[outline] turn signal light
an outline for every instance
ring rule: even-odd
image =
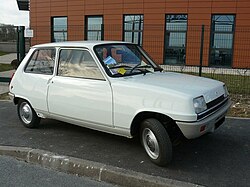
[[[204,125],[200,127],[200,132],[202,132],[206,129],[206,125]]]

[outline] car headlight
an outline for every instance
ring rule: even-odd
[[[206,110],[207,108],[207,106],[205,100],[203,96],[198,97],[193,99],[193,103],[195,111],[197,114],[202,112]]]
[[[228,97],[229,95],[228,89],[227,89],[226,85],[223,85],[224,91],[224,97]]]

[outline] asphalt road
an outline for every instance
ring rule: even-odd
[[[28,129],[22,126],[17,117],[16,108],[12,103],[5,101],[0,101],[0,145],[9,145],[22,146],[46,150],[63,155],[72,156],[111,165],[144,173],[203,185],[208,186],[250,186],[250,120],[232,119],[227,119],[224,125],[219,128],[215,133],[190,141],[185,141],[178,146],[174,147],[174,155],[172,163],[166,167],[159,167],[151,163],[148,159],[138,139],[129,139],[91,130],[84,128],[53,120],[41,120],[41,126],[37,129]]]
[[[68,187],[66,186],[75,187],[113,187],[114,185],[109,184],[102,182],[95,181],[85,177],[79,177],[75,175],[72,175],[40,167],[40,166],[29,164],[22,161],[19,161],[9,157],[0,156],[0,186],[3,187],[60,187]]]

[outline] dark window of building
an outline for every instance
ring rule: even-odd
[[[85,27],[85,39],[88,40],[103,40],[104,38],[104,32],[103,17],[101,16],[86,16]]]
[[[52,37],[51,41],[54,42],[67,41],[67,17],[53,17],[52,20]]]
[[[210,66],[219,66],[230,67],[232,64],[233,41],[234,35],[235,19],[235,15],[213,15],[212,18],[211,32],[210,55]]]
[[[179,15],[166,15],[166,21],[165,42],[165,58],[164,62],[165,64],[174,65],[180,65],[185,64],[186,50],[186,43],[187,23],[187,15],[183,15],[181,14]]]
[[[37,50],[33,53],[31,58],[28,63],[25,69],[25,72],[28,73],[42,74],[51,75],[53,74],[55,59],[55,54],[56,50],[54,49],[40,49],[42,50]]]
[[[124,31],[123,36],[123,40],[127,42],[131,42],[139,45],[142,46],[143,24],[143,15],[125,15],[124,18],[124,26],[123,24]]]

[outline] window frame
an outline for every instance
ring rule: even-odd
[[[163,64],[166,65],[170,65],[177,66],[186,65],[186,59],[182,62],[184,63],[178,63],[172,64],[166,63],[166,56],[167,58],[166,51],[168,49],[184,49],[184,55],[186,56],[187,39],[188,25],[188,14],[183,13],[180,13],[176,14],[165,14],[165,19],[164,36],[164,45],[163,60]],[[170,16],[178,16],[176,15],[186,16],[186,27],[185,31],[181,29],[177,30],[167,30],[167,17]],[[169,46],[167,46],[166,42],[167,38],[166,34],[169,32],[170,33],[185,33],[185,47]]]
[[[56,75],[57,77],[61,77],[74,78],[86,80],[85,79],[91,80],[95,80],[106,81],[105,76],[102,71],[100,67],[96,61],[93,55],[89,49],[84,47],[83,48],[73,47],[62,47],[64,48],[59,48],[58,51],[57,65],[56,70]],[[60,59],[60,55],[62,50],[72,50],[87,51],[91,57],[92,57],[93,61],[100,72],[100,75],[103,77],[101,78],[94,78],[78,76],[69,76],[59,75]]]
[[[144,14],[124,14],[123,17],[123,28],[122,41],[129,42],[136,44],[140,46],[143,46],[143,39],[144,23]],[[140,21],[143,21],[141,22],[140,23],[139,30],[131,29],[133,30],[124,30],[126,29],[125,26],[125,22],[126,24],[125,20],[126,16],[140,16]],[[126,32],[132,33],[133,36],[135,34],[133,33],[138,33],[138,41],[136,43],[133,41],[133,37],[132,36],[132,41],[126,41],[125,38]],[[140,44],[140,40],[141,38],[141,42]]]
[[[209,66],[212,67],[218,67],[231,68],[233,64],[234,48],[235,31],[236,25],[236,15],[234,14],[211,14],[211,20],[210,33],[210,37],[209,54]],[[213,24],[214,19],[212,18],[215,16],[233,16],[233,18],[232,31],[216,31],[215,28],[215,24]],[[212,61],[212,53],[214,49],[220,50],[221,49],[225,51],[230,51],[231,53],[231,60],[229,64],[221,65],[217,65],[213,62]],[[214,39],[215,34],[227,34],[232,35],[232,45],[230,49],[228,48],[214,48],[213,45],[215,40]]]
[[[101,31],[101,39],[99,40],[95,40],[98,41],[103,41],[104,39],[104,16],[102,15],[85,15],[85,21],[84,34],[84,38],[85,40],[89,40],[88,37],[88,32],[97,32]],[[101,18],[102,21],[101,26],[101,30],[96,30],[92,29],[94,30],[89,30],[88,25],[89,21],[88,18]]]
[[[54,16],[52,17],[51,18],[51,42],[56,42],[55,37],[55,33],[65,33],[62,31],[55,31],[54,26],[54,19],[59,18],[66,18],[66,29],[67,27],[66,34],[66,40],[61,40],[63,41],[67,41],[68,39],[68,17],[66,16]],[[57,41],[60,42],[62,41]]]
[[[43,48],[36,48],[32,53],[26,63],[23,69],[23,72],[29,74],[36,74],[40,75],[53,76],[55,74],[56,70],[55,68],[57,67],[57,49],[54,47],[47,47]],[[41,50],[54,50],[55,55],[54,57],[54,61],[53,70],[52,74],[48,74],[33,72],[27,72],[26,70],[32,59],[34,54],[38,51],[40,51]]]

